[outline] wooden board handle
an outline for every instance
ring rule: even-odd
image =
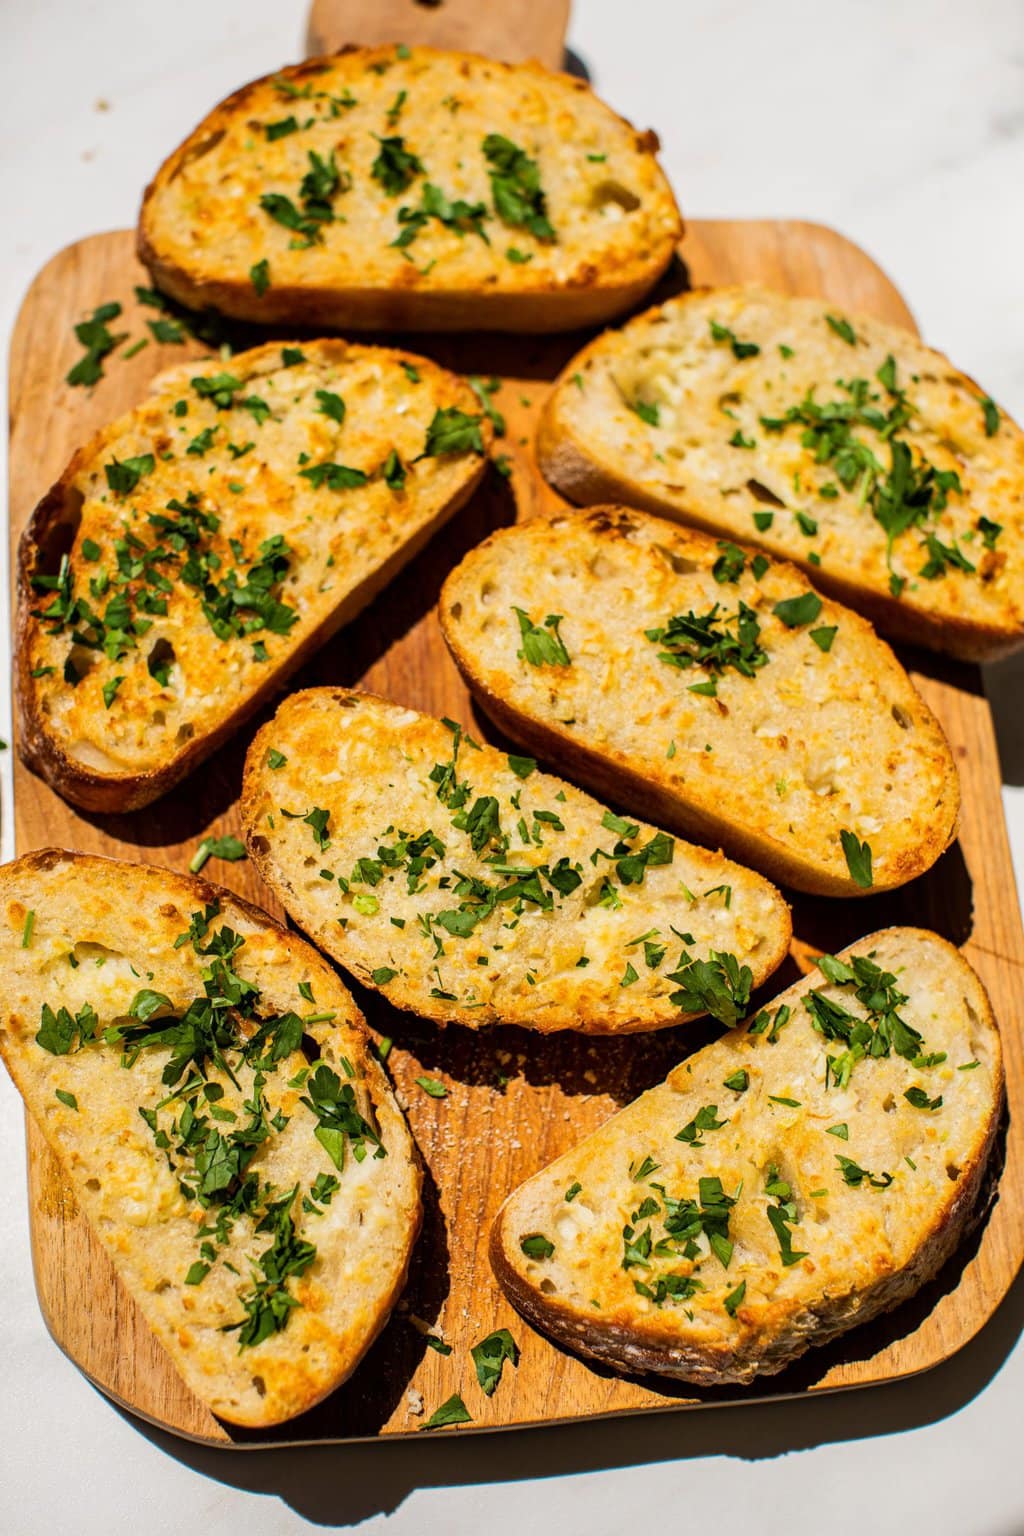
[[[314,56],[336,52],[347,44],[370,45],[401,42],[474,52],[512,63],[534,58],[551,69],[561,69],[571,0],[313,0],[307,28],[307,53]]]

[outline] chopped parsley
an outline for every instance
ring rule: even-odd
[[[872,849],[866,841],[861,842],[851,830],[841,829],[840,836],[842,849],[851,878],[862,889],[871,889],[874,883],[872,867]]]
[[[824,318],[829,327],[838,337],[851,346],[855,346],[857,342],[857,337],[849,321],[838,315],[826,314]]]
[[[941,1095],[933,1098],[929,1096],[925,1090],[919,1086],[915,1085],[907,1089],[904,1094],[904,1098],[914,1107],[918,1109],[933,1112],[942,1107],[944,1101]]]
[[[494,406],[492,396],[502,388],[501,378],[493,377],[487,382],[478,376],[473,375],[467,377],[467,382],[478,400],[484,413],[491,422],[496,437],[503,437],[506,432],[506,422],[501,412]]]
[[[109,329],[108,322],[117,319],[122,313],[122,306],[116,302],[108,302],[97,307],[88,319],[75,325],[74,330],[75,336],[85,350],[83,355],[66,375],[66,381],[69,385],[91,387],[103,377],[103,360],[127,337],[127,333],[113,334]]]
[[[508,1329],[501,1328],[495,1331],[472,1347],[471,1352],[479,1384],[485,1395],[492,1396],[500,1382],[505,1360],[509,1361],[514,1367],[518,1365],[520,1351]]]
[[[746,1281],[742,1280],[737,1287],[724,1298],[723,1304],[726,1311],[730,1317],[735,1317],[737,1310],[744,1300],[746,1292]]]
[[[416,155],[406,149],[404,138],[400,136],[379,137],[375,135],[380,149],[371,167],[371,174],[389,196],[395,196],[405,191],[418,174],[422,174],[424,170],[423,164]]]
[[[847,1185],[854,1187],[860,1187],[865,1181],[874,1188],[884,1189],[893,1183],[893,1175],[886,1172],[876,1175],[861,1167],[853,1159],[837,1154],[837,1164]]]
[[[424,1423],[420,1428],[427,1430],[459,1424],[472,1422],[472,1416],[468,1411],[460,1395],[456,1393],[447,1399]]]
[[[735,358],[739,360],[758,355],[762,349],[756,343],[740,341],[730,329],[711,319],[710,324],[710,331],[712,339],[716,342],[729,344]]]
[[[814,621],[820,613],[822,606],[822,600],[816,593],[809,591],[798,596],[780,601],[774,605],[773,612],[787,628],[801,627]]]
[[[471,204],[463,199],[451,199],[435,184],[426,181],[420,191],[420,206],[403,205],[398,212],[399,233],[390,244],[408,256],[408,248],[432,219],[462,238],[468,233],[476,234],[486,245],[490,243],[483,225],[488,215],[485,204],[481,202]]]
[[[222,837],[206,837],[200,843],[188,867],[190,873],[198,874],[210,858],[218,858],[233,862],[246,859],[246,846],[234,836],[224,836]]]
[[[699,1109],[694,1117],[676,1134],[675,1139],[688,1144],[693,1148],[699,1148],[705,1145],[702,1133],[709,1130],[718,1130],[725,1126],[729,1121],[717,1119],[717,1105],[707,1105]]]
[[[289,1211],[298,1190],[297,1186],[280,1200],[268,1204],[266,1213],[256,1225],[256,1232],[271,1232],[274,1240],[255,1262],[253,1289],[240,1299],[246,1316],[237,1322],[223,1326],[222,1331],[239,1333],[239,1352],[259,1344],[286,1327],[291,1311],[302,1303],[287,1289],[287,1278],[304,1274],[316,1257],[317,1250],[313,1244],[298,1237]]]
[[[840,1003],[814,988],[802,999],[815,1028],[828,1041],[835,1041],[846,1047],[839,1056],[827,1057],[826,1083],[829,1076],[842,1089],[848,1085],[853,1068],[866,1057],[883,1058],[893,1053],[913,1062],[922,1054],[923,1044],[921,1035],[901,1017],[899,1010],[908,999],[898,988],[896,976],[884,970],[867,956],[853,956],[848,963],[824,954],[818,960],[819,969],[835,985],[852,987],[855,995],[867,1011],[866,1017],[852,1013]]]
[[[736,1024],[742,1016],[749,1002],[753,979],[752,971],[747,965],[741,966],[733,954],[710,949],[708,960],[693,958],[684,948],[676,970],[669,974],[669,979],[680,984],[679,989],[670,995],[670,1001],[685,1013],[697,1015],[707,1013],[729,1026]]]
[[[735,613],[726,613],[717,602],[705,613],[699,615],[692,610],[685,614],[672,616],[664,627],[645,630],[646,639],[664,648],[658,652],[658,661],[685,671],[698,665],[713,674],[708,682],[692,685],[690,690],[717,695],[716,679],[729,667],[748,678],[753,678],[757,670],[767,664],[770,658],[760,643],[760,625],[756,612],[741,600]]]
[[[773,1165],[768,1170],[764,1192],[776,1203],[768,1206],[766,1214],[775,1234],[779,1247],[780,1258],[784,1267],[788,1267],[809,1256],[806,1252],[794,1250],[792,1243],[791,1228],[800,1223],[792,1186],[780,1178],[777,1168]]]
[[[484,447],[480,429],[482,417],[469,415],[454,407],[438,408],[428,428],[422,457],[434,457],[452,453],[473,452],[483,455]]]
[[[105,466],[105,476],[110,489],[119,495],[126,495],[133,491],[142,477],[153,472],[156,460],[152,454],[145,454],[119,461],[115,457],[113,461]]]
[[[539,241],[554,241],[556,233],[547,215],[546,198],[540,182],[540,174],[537,162],[529,157],[524,150],[502,135],[491,133],[484,138],[482,148],[489,165],[492,196],[496,215],[507,225],[524,228]]]
[[[562,615],[548,615],[542,625],[535,624],[523,609],[514,607],[519,625],[523,648],[517,652],[517,657],[536,667],[547,665],[565,667],[571,666],[571,659],[559,632],[559,627],[563,620]]]

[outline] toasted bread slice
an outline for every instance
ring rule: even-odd
[[[544,1031],[567,1029],[608,1034],[661,1028],[711,1011],[729,1021],[741,1015],[749,991],[774,971],[786,953],[791,931],[788,907],[768,882],[728,860],[607,812],[588,796],[521,759],[478,744],[459,727],[363,693],[323,688],[289,696],[251,744],[244,775],[241,814],[251,856],[270,887],[317,945],[394,1004],[440,1023],[451,1021],[475,1028],[498,1022]]]
[[[634,319],[618,333],[601,336],[569,363],[547,405],[539,430],[536,453],[545,476],[573,501],[588,504],[622,500],[735,539],[754,542],[803,566],[822,589],[863,612],[888,635],[969,659],[988,659],[1024,643],[1024,434],[976,385],[907,331],[864,316],[839,314],[826,302],[743,287],[686,294]]]
[[[890,650],[859,615],[819,597],[795,567],[641,513],[610,507],[534,520],[494,534],[465,558],[445,583],[439,609],[444,636],[466,681],[505,733],[602,795],[730,854],[797,889],[830,896],[855,896],[900,885],[929,868],[955,835],[959,802],[958,773],[943,732]],[[519,613],[541,624],[546,615],[559,615],[564,657],[535,664],[525,649]]]
[[[139,225],[139,252],[158,285],[181,302],[264,323],[339,329],[560,331],[599,322],[634,305],[665,271],[683,229],[674,198],[656,159],[657,137],[637,131],[598,100],[583,81],[529,64],[513,66],[465,53],[377,46],[306,62],[249,84],[220,104],[166,161],[145,194]]]
[[[624,1371],[653,1371],[707,1387],[743,1382],[778,1371],[807,1350],[899,1304],[935,1274],[956,1247],[975,1203],[1002,1106],[1003,1077],[999,1036],[982,983],[957,951],[937,935],[914,929],[888,929],[864,939],[786,992],[746,1027],[734,1029],[678,1066],[669,1077],[509,1195],[492,1228],[491,1263],[511,1301],[531,1323],[570,1348]],[[866,1038],[851,1051],[844,1034],[853,1028]]]
[[[224,362],[195,360],[157,378],[151,398],[104,429],[82,448],[32,516],[20,544],[17,665],[21,755],[66,798],[92,811],[131,810],[147,804],[173,786],[267,699],[302,661],[363,607],[468,497],[484,471],[489,428],[467,386],[432,363],[405,353],[326,340],[294,346],[266,345]]]
[[[420,1167],[407,1127],[365,1036],[360,1013],[334,972],[315,951],[250,905],[207,883],[151,868],[49,849],[0,868],[0,1053],[118,1275],[189,1388],[223,1420],[252,1427],[280,1423],[312,1406],[349,1376],[384,1323],[401,1289],[420,1220]]]

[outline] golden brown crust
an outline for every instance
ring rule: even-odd
[[[496,1277],[508,1297],[532,1325],[577,1352],[624,1372],[653,1372],[707,1387],[749,1383],[757,1375],[777,1373],[806,1351],[899,1305],[933,1277],[956,1249],[979,1195],[1003,1105],[1005,1085],[997,1028],[984,987],[956,949],[937,936],[917,929],[885,930],[857,942],[844,956],[890,946],[884,962],[892,963],[893,941],[909,956],[914,946],[925,946],[925,970],[951,971],[968,999],[969,1041],[977,1044],[988,1079],[969,1110],[969,1127],[954,1134],[971,1149],[948,1175],[939,1168],[942,1196],[903,1209],[897,1204],[871,1237],[871,1226],[833,1235],[834,1255],[805,1224],[793,1226],[793,1246],[812,1248],[805,1279],[797,1268],[769,1273],[765,1284],[749,1261],[749,1232],[738,1244],[745,1254],[718,1290],[728,1289],[742,1270],[748,1292],[727,1319],[718,1299],[693,1298],[687,1303],[698,1315],[692,1324],[679,1307],[643,1312],[629,1302],[596,1307],[559,1293],[551,1281],[542,1289],[520,1253],[514,1237],[549,1207],[541,1184],[581,1180],[585,1199],[589,1170],[607,1162],[619,1134],[622,1157],[637,1146],[638,1107],[648,1100],[649,1146],[664,1095],[671,1084],[679,1094],[681,1067],[667,1081],[510,1195],[492,1226],[489,1253]],[[745,1034],[742,1029],[689,1058],[694,1092],[722,1094],[723,1048]],[[856,1161],[858,1139],[870,1134],[872,1117],[885,1117],[881,1103],[835,1109],[848,1120],[848,1136],[833,1146]],[[773,1158],[788,1159],[803,1195],[803,1131],[789,1148],[785,1134],[775,1137]],[[608,1279],[597,1238],[590,1238],[595,1256],[586,1280],[597,1293]],[[847,1207],[887,1198],[860,1187],[847,1197]],[[775,1000],[792,1002],[814,982],[809,978]],[[727,1066],[758,1059],[732,1050]],[[795,1273],[798,1288],[777,1294]],[[711,1173],[714,1161],[706,1156],[699,1172]],[[682,1100],[674,1120],[686,1118]],[[821,1139],[825,1121],[811,1133]],[[898,1111],[921,1118],[927,1111]],[[854,1071],[871,1071],[869,1061]],[[539,1190],[531,1206],[531,1185]]]
[[[756,543],[802,567],[821,590],[861,612],[892,640],[925,646],[971,662],[996,659],[1017,649],[1024,639],[1022,609],[1006,562],[1021,562],[1024,439],[1011,418],[1000,412],[998,433],[987,439],[981,426],[986,395],[979,385],[909,333],[864,317],[852,317],[860,344],[872,354],[867,364],[846,344],[812,330],[823,325],[827,304],[750,288],[696,290],[632,318],[620,332],[597,337],[567,364],[545,406],[536,434],[536,456],[543,475],[567,497],[581,506],[617,502],[671,517],[710,533]],[[739,428],[754,451],[739,449],[726,439],[738,420],[738,394],[725,417],[718,401],[731,389],[758,391],[762,383],[739,362],[735,381],[716,372],[729,347],[706,340],[707,317],[761,338],[763,358],[776,359],[766,326],[793,343],[795,363],[780,363],[769,394],[757,394],[757,409],[775,414],[796,403],[806,380],[786,391],[784,368],[798,365],[802,353],[819,358],[818,397],[836,392],[833,375],[862,369],[871,375],[887,351],[897,358],[897,378],[922,400],[910,431],[933,461],[961,474],[969,511],[1005,525],[994,550],[983,549],[956,493],[934,528],[947,544],[970,534],[969,552],[984,585],[1001,584],[1002,599],[978,600],[979,581],[951,567],[940,581],[913,581],[913,566],[903,568],[907,583],[901,597],[892,596],[884,555],[885,537],[867,511],[857,528],[837,526],[817,565],[808,558],[813,546],[791,523],[794,508],[813,518],[826,533],[847,509],[844,490],[834,501],[816,500],[807,485],[789,495],[793,468],[818,473],[812,453],[793,460],[788,437],[761,428],[757,412]],[[673,456],[671,472],[663,468],[662,444],[638,438],[631,410],[617,423],[606,414],[597,430],[574,380],[589,389],[613,373],[621,415],[625,378],[645,381],[651,347],[689,347],[692,367],[686,375],[685,419],[693,441],[701,446],[703,465]],[[776,498],[759,506],[741,486],[745,475],[761,476],[769,463],[777,471],[771,487]],[[751,505],[777,509],[772,530],[758,532],[750,518]],[[975,475],[974,464],[985,454],[997,455]],[[699,320],[705,327],[698,337],[689,333]],[[701,367],[709,368],[706,393]]]
[[[816,895],[856,897],[900,886],[927,870],[956,837],[960,780],[945,735],[890,650],[857,613],[827,604],[814,622],[838,626],[841,639],[825,657],[810,648],[806,635],[783,631],[770,642],[782,654],[801,645],[823,673],[843,656],[844,668],[831,685],[845,710],[820,725],[821,693],[800,700],[792,674],[775,684],[771,665],[751,679],[719,679],[719,699],[706,701],[697,735],[721,746],[748,728],[751,699],[768,714],[780,709],[787,733],[778,743],[751,736],[711,773],[700,753],[692,770],[676,740],[689,699],[678,674],[645,657],[646,587],[658,592],[666,613],[733,601],[733,587],[707,581],[720,544],[694,532],[619,506],[598,506],[583,512],[562,512],[493,534],[449,574],[438,604],[443,635],[465,681],[500,731],[598,794],[760,870],[773,880]],[[805,757],[815,759],[814,738],[821,732],[847,766],[836,785],[853,784],[853,802],[874,821],[875,884],[867,891],[853,880],[842,853],[838,832],[845,802],[810,794],[786,830],[774,789],[785,777],[788,807]],[[594,624],[608,654],[612,682],[605,687],[600,664],[589,670],[575,692],[558,693],[553,670],[517,664],[514,607],[565,613],[561,630],[591,658]],[[772,597],[806,590],[806,582],[790,564],[771,560],[760,585],[743,590],[767,626]],[[912,725],[914,743],[901,763],[885,733],[906,737]],[[898,774],[903,794],[880,793],[884,779]],[[622,556],[614,578],[600,575],[602,560],[612,564]],[[680,568],[680,576],[667,576],[666,556]],[[700,601],[692,584],[702,572]],[[894,729],[894,713],[907,727]]]
[[[540,332],[560,331],[599,323],[636,305],[667,267],[683,229],[670,189],[655,161],[657,136],[639,132],[595,99],[584,81],[544,70],[539,64],[507,65],[472,54],[417,48],[398,61],[392,47],[378,47],[303,62],[247,84],[215,108],[161,167],[144,194],[138,230],[138,253],[159,287],[183,303],[269,324],[384,331],[491,329]],[[161,207],[175,181],[219,142],[237,121],[247,122],[274,101],[267,87],[279,79],[302,91],[330,84],[344,91],[380,70],[392,96],[403,81],[411,88],[424,73],[438,76],[430,91],[430,108],[441,117],[434,142],[437,156],[460,118],[450,116],[442,101],[453,98],[451,79],[493,94],[499,103],[518,89],[535,92],[538,101],[560,102],[564,118],[585,107],[589,119],[599,119],[621,158],[633,157],[644,191],[657,209],[627,249],[598,244],[593,260],[584,239],[564,275],[547,277],[543,244],[534,251],[532,235],[496,222],[494,239],[502,253],[507,245],[527,245],[528,262],[494,265],[482,252],[476,278],[452,283],[446,277],[444,261],[424,267],[396,260],[387,249],[391,235],[363,250],[364,261],[343,278],[275,283],[258,295],[247,275],[250,262],[275,249],[278,231],[259,226],[239,270],[205,271],[211,230],[204,231],[202,262],[171,254]],[[365,133],[400,133],[403,122],[384,116],[364,125]],[[352,147],[346,124],[360,120],[358,100],[339,126],[344,154]],[[633,190],[613,185],[613,199],[630,213],[637,206]],[[500,106],[487,120],[515,136],[516,114],[506,124]],[[566,130],[554,107],[550,133],[563,138]],[[365,271],[382,263],[382,278],[365,282]],[[288,99],[278,99],[278,112],[288,113]],[[445,162],[437,175],[442,181],[449,171]]]
[[[200,730],[154,754],[156,760],[141,768],[110,771],[94,767],[69,752],[67,738],[44,708],[43,693],[49,684],[34,675],[40,623],[32,613],[46,602],[33,587],[33,577],[42,572],[52,574],[61,553],[71,551],[80,529],[83,495],[80,485],[97,472],[102,459],[130,434],[137,419],[155,433],[160,427],[159,405],[144,401],[135,411],[110,424],[79,449],[59,479],[34,510],[22,534],[18,552],[14,687],[19,726],[18,745],[21,758],[65,799],[92,812],[133,811],[153,802],[181,781],[278,693],[290,675],[367,605],[470,497],[487,469],[485,458],[465,455],[465,471],[455,477],[454,488],[440,500],[429,482],[422,493],[429,515],[413,511],[408,532],[396,547],[381,539],[361,547],[379,551],[341,590],[339,599],[310,627],[301,616],[296,630],[300,638],[275,647],[243,698],[230,699],[209,730]],[[309,358],[341,368],[369,359],[400,376],[401,363],[417,368],[423,382],[418,388],[432,390],[438,402],[451,398],[468,410],[476,403],[464,385],[433,363],[403,350],[361,347],[331,339],[303,344]],[[282,351],[276,342],[236,355],[230,367],[246,379],[259,378]],[[202,360],[154,381],[154,402],[171,379],[219,368]],[[106,716],[91,727],[101,744],[109,721]],[[334,509],[327,489],[321,512],[325,525]],[[216,644],[211,632],[207,636],[211,653]],[[484,422],[482,435],[489,442],[489,426]],[[228,497],[219,511],[230,512]]]
[[[257,908],[200,879],[57,849],[44,848],[0,870],[0,946],[5,954],[0,1047],[6,1064],[115,1269],[188,1386],[225,1421],[256,1427],[279,1423],[309,1409],[349,1376],[381,1330],[402,1288],[421,1218],[419,1159],[383,1072],[368,1047],[360,1014],[326,962]],[[247,1213],[236,1213],[204,1254],[210,1269],[199,1281],[183,1278],[199,1254],[198,1207],[183,1199],[176,1179],[188,1163],[167,1164],[155,1141],[157,1112],[165,1130],[175,1112],[162,1073],[166,1056],[146,1051],[125,1072],[118,1049],[97,1042],[69,1054],[52,1054],[34,1041],[41,1003],[75,1012],[85,1001],[95,1007],[101,1029],[125,1016],[142,980],[168,993],[174,1007],[199,990],[202,964],[191,947],[172,942],[194,913],[215,905],[242,943],[231,966],[261,991],[263,1011],[280,1014],[303,987],[313,989],[322,1016],[307,1021],[324,1063],[351,1066],[359,1110],[375,1119],[388,1156],[360,1164],[345,1158],[332,1198],[318,1211],[296,1199],[291,1212],[297,1234],[317,1248],[313,1263],[288,1286],[296,1305],[283,1329],[240,1352],[232,1330],[268,1242]],[[264,1115],[280,1112],[248,1164],[253,1174],[281,1192],[336,1168],[317,1141],[292,1076],[307,1060],[300,1052],[264,1072]],[[220,1085],[219,1105],[237,1123],[249,1069],[236,1062],[240,1085],[208,1063],[205,1076]],[[135,1106],[152,1106],[144,1129]],[[220,1261],[234,1258],[234,1276]]]

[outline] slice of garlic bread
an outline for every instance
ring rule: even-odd
[[[599,322],[637,303],[667,267],[683,229],[672,193],[656,160],[656,136],[638,132],[597,99],[584,81],[531,65],[509,65],[469,54],[378,46],[306,62],[247,85],[216,107],[162,166],[146,193],[140,217],[139,252],[159,287],[186,304],[264,323],[343,329],[560,331]]]
[[[709,1012],[730,1023],[741,1016],[751,989],[772,973],[785,956],[791,932],[788,907],[767,881],[721,856],[677,841],[652,827],[613,814],[586,795],[521,758],[479,745],[458,724],[425,716],[368,694],[324,687],[292,695],[255,737],[247,758],[240,809],[250,855],[291,916],[318,946],[394,1004],[441,1023],[451,1021],[473,1028],[496,1023],[607,1034],[663,1028]]]
[[[506,734],[599,793],[734,856],[796,889],[831,896],[855,896],[900,885],[926,870],[955,836],[959,803],[958,773],[943,732],[890,650],[862,617],[818,595],[795,566],[638,512],[609,507],[542,518],[495,533],[466,557],[447,579],[438,608],[445,638],[469,686]],[[558,655],[549,640],[557,617]]]
[[[821,587],[864,613],[889,635],[968,659],[989,659],[1024,644],[1024,433],[978,386],[909,332],[867,317],[836,312],[827,302],[749,288],[727,288],[686,294],[636,318],[617,333],[601,336],[569,363],[548,403],[538,434],[537,451],[543,474],[571,500],[585,504],[625,501],[764,548],[801,564]]]
[[[511,1301],[531,1323],[570,1348],[624,1371],[652,1371],[705,1386],[741,1383],[778,1371],[807,1350],[899,1304],[933,1276],[958,1245],[980,1187],[1002,1106],[1003,1077],[999,1036],[982,983],[955,949],[936,935],[915,929],[888,929],[864,939],[778,997],[770,1007],[683,1062],[670,1076],[510,1195],[492,1227],[491,1263]]]
[[[409,1132],[365,1036],[359,1011],[332,969],[315,951],[252,906],[215,887],[162,870],[46,849],[0,868],[0,1053],[114,1268],[189,1388],[222,1419],[252,1427],[281,1423],[315,1404],[349,1376],[383,1325],[402,1287],[420,1220],[420,1166]]]
[[[405,353],[324,339],[295,346],[267,345],[222,361],[193,361],[158,377],[148,400],[104,429],[82,448],[31,518],[20,545],[17,681],[22,756],[65,797],[91,810],[130,810],[145,805],[172,787],[268,698],[303,660],[361,609],[463,503],[483,475],[490,430],[468,385],[426,360]]]

